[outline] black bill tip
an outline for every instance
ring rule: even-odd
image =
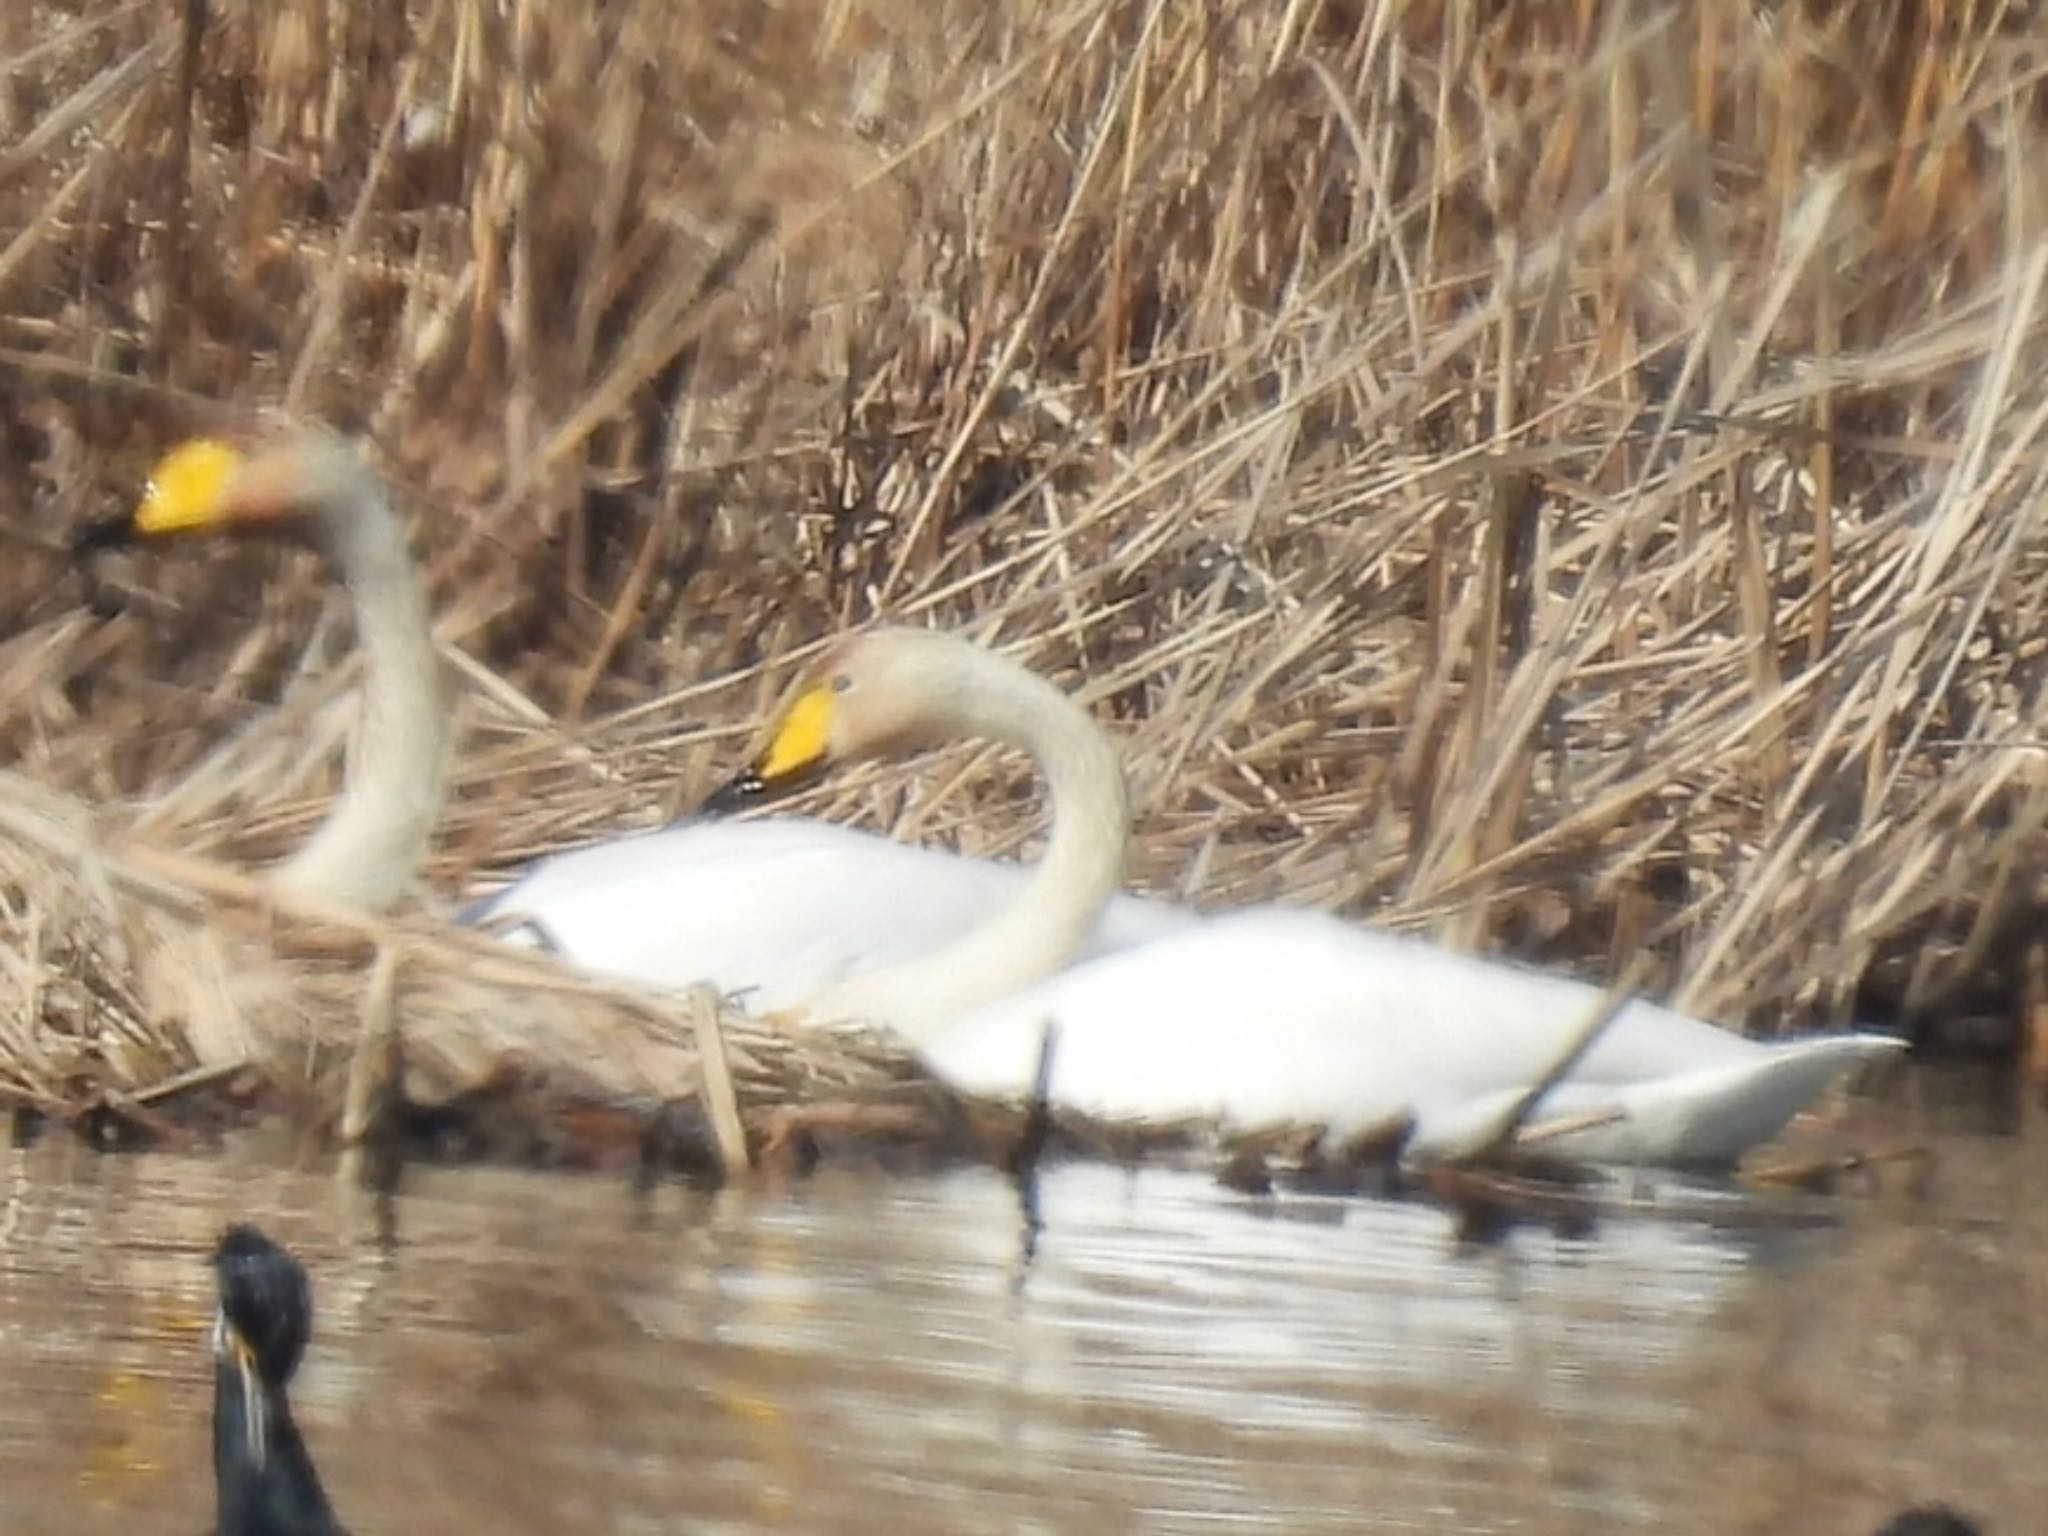
[[[766,801],[770,795],[770,787],[759,773],[753,770],[746,770],[707,796],[700,808],[702,814],[716,816],[732,814]]]
[[[92,520],[76,530],[72,537],[71,546],[74,557],[86,559],[101,551],[125,546],[136,542],[136,534],[131,519],[118,516]]]

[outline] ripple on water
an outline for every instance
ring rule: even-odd
[[[2018,1199],[2024,1145],[1983,1137],[1959,1149],[1971,1178],[1952,1202],[1765,1202],[1708,1189],[1571,1239],[1528,1228],[1487,1249],[1461,1246],[1450,1217],[1425,1203],[1244,1198],[1194,1174],[1073,1165],[1046,1170],[1031,1262],[1015,1191],[979,1170],[892,1181],[832,1173],[783,1192],[632,1192],[594,1179],[486,1170],[419,1171],[386,1212],[322,1174],[229,1157],[96,1157],[59,1143],[10,1154],[0,1181],[0,1338],[13,1390],[0,1397],[0,1529],[201,1528],[207,1516],[207,1246],[227,1218],[253,1219],[301,1253],[315,1279],[319,1321],[300,1392],[301,1418],[351,1528],[753,1532],[1378,1531],[1485,1532],[1858,1530],[1907,1497],[1949,1496],[2017,1529],[2048,1490],[2013,1421],[2044,1396],[2038,1319],[2048,1316],[2048,1246],[2038,1202]],[[1947,1264],[1966,1264],[1977,1313],[1943,1301]]]

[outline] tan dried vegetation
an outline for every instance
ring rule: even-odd
[[[466,733],[428,904],[548,849],[655,821],[724,772],[808,645],[872,613],[963,627],[1062,677],[1123,732],[1141,811],[1136,878],[1210,903],[1288,896],[1604,974],[1641,952],[1682,1005],[1748,1026],[2008,1008],[2034,921],[2048,791],[2034,725],[2042,674],[2043,288],[2044,42],[1998,6],[1875,0],[1757,6],[1338,3],[384,0],[41,0],[0,14],[0,752],[6,759],[0,1081],[24,1102],[74,1106],[236,1057],[213,1004],[153,1002],[135,936],[260,905],[118,840],[253,866],[305,834],[332,788],[353,680],[342,603],[307,556],[160,554],[120,569],[118,618],[95,617],[62,548],[71,526],[132,492],[152,454],[217,411],[278,402],[363,429],[414,518]],[[226,969],[297,1002],[285,1041],[349,1039],[373,953],[400,950],[399,1009],[475,1033],[447,1084],[476,1079],[509,1002],[431,1006],[486,964],[428,915],[358,929],[339,960],[259,936]],[[1021,767],[965,750],[932,765],[911,797],[894,769],[838,786],[812,807],[1003,855],[1030,845],[1040,813]],[[663,1015],[611,1003],[551,1064],[570,1078]],[[840,1073],[754,1058],[739,1036],[742,1099],[797,1096]],[[602,1094],[676,1090],[653,1069]]]

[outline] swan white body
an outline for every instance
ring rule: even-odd
[[[1120,772],[1089,717],[1019,666],[954,638],[886,629],[849,641],[786,716],[756,774],[764,783],[835,759],[875,756],[950,733],[1001,739],[1034,753],[1052,789],[1053,829],[1047,858],[1000,917],[944,950],[831,987],[804,1009],[816,1021],[857,1020],[890,1025],[941,1079],[968,1093],[1016,1097],[1031,1091],[1047,1026],[1057,1029],[1048,1092],[1054,1106],[1116,1120],[1218,1119],[1241,1129],[1317,1122],[1342,1135],[1407,1114],[1418,1122],[1410,1153],[1421,1156],[1483,1144],[1516,1102],[1552,1068],[1602,1001],[1599,989],[1577,980],[1464,956],[1310,911],[1268,907],[1179,924],[1152,940],[1085,957],[1083,936],[1111,901],[1129,830]],[[1725,1162],[1778,1132],[1800,1107],[1855,1064],[1896,1051],[1899,1042],[1865,1034],[1761,1044],[1640,1000],[1629,1003],[1527,1125],[1531,1133],[1592,1117],[1548,1142],[1559,1154],[1619,1161]]]
[[[994,919],[1016,899],[1031,869],[915,846],[822,822],[791,818],[747,822],[697,821],[577,849],[542,860],[513,884],[466,913],[465,919],[501,930],[511,942],[540,942],[586,971],[658,987],[681,987],[702,980],[762,1011],[794,1008],[877,968],[901,966],[962,939]],[[1120,894],[1097,917],[1079,953],[1093,956],[1146,941],[1197,921],[1191,913],[1164,903]]]
[[[1045,1025],[1058,1026],[1048,1096],[1060,1108],[1126,1121],[1214,1117],[1244,1129],[1289,1122],[1326,1124],[1339,1137],[1408,1113],[1416,1120],[1411,1156],[1455,1151],[1480,1140],[1563,1053],[1601,1001],[1600,989],[1571,978],[1478,959],[1311,911],[1271,908],[1218,917],[1124,952],[1094,959],[981,1009],[918,1047],[929,1068],[956,1088],[976,1094],[1014,1096],[1030,1091]],[[1901,1048],[1889,1037],[1852,1033],[1776,1043],[1755,1042],[1640,999],[1626,1004],[1571,1074],[1546,1096],[1526,1125],[1590,1116],[1589,1123],[1543,1143],[1557,1154],[1607,1162],[1723,1163],[1776,1134],[1803,1105],[1848,1069]]]

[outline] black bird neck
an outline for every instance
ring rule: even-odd
[[[343,1536],[293,1418],[285,1388],[241,1371],[232,1360],[216,1361],[213,1430],[217,1499],[216,1536]]]

